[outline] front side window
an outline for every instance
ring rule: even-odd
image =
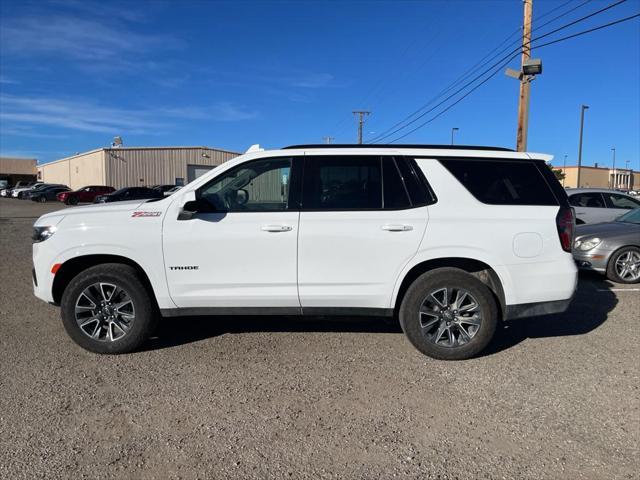
[[[640,203],[638,200],[630,198],[626,196],[618,194],[605,194],[608,198],[611,204],[612,208],[625,209],[632,209],[640,207]]]
[[[603,197],[601,193],[597,192],[589,192],[585,193],[580,193],[569,196],[569,204],[575,207],[600,208],[605,208],[605,202]]]
[[[209,204],[215,212],[270,211],[285,210],[289,208],[289,187],[291,175],[292,158],[270,158],[245,163],[228,171],[213,179],[198,190],[198,196]]]

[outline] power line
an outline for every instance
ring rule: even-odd
[[[393,140],[389,141],[389,143],[394,143],[399,140],[407,136],[435,120],[447,111],[467,97],[481,86],[487,82],[491,79],[496,75],[501,72],[504,67],[509,64],[510,61],[518,57],[521,53],[516,53],[511,57],[504,63],[496,68],[490,75],[479,83],[457,100],[435,115],[426,121],[409,131],[398,137]]]
[[[415,111],[406,117],[369,140],[371,143],[391,135],[385,135],[389,132],[410,119],[432,104],[442,96],[453,89],[458,85],[473,71],[484,62],[493,60],[503,53],[508,50],[510,46],[521,41],[517,40],[511,42],[497,53],[492,56],[490,55],[511,39],[516,34],[522,31],[520,26],[476,63],[462,74],[447,87],[441,91],[434,97]],[[535,31],[567,15],[589,3],[592,0],[587,0],[533,29]],[[533,20],[540,20],[564,7],[574,0],[569,0],[554,8]]]
[[[428,114],[453,97],[462,91],[489,72],[496,66],[504,61],[516,52],[521,52],[522,47],[517,47],[504,56],[460,88],[430,109],[425,111],[411,120],[409,119],[431,104],[443,94],[441,94],[421,107],[416,111],[394,126],[371,139],[368,143],[376,143],[395,134],[411,125]],[[545,38],[552,34],[567,28],[602,13],[627,1],[628,0],[618,0],[618,1],[594,12],[537,37],[533,38],[529,43],[530,45],[535,41]]]
[[[640,13],[639,13],[595,27],[573,34],[553,40],[537,46],[531,46],[532,49],[545,47],[554,44],[603,29],[640,17]],[[452,104],[448,106],[443,110],[428,120],[422,123],[410,131],[390,141],[389,143],[393,143],[405,137],[421,128],[436,119],[465,98],[478,88],[496,75],[510,60],[500,67],[499,67],[489,76]],[[519,53],[516,53],[512,58],[518,57]]]
[[[589,33],[609,27],[618,24],[631,20],[635,18],[640,17],[640,13],[638,13],[633,15],[614,21],[574,34],[570,35],[532,47],[532,49],[537,49],[541,48],[573,38]]]

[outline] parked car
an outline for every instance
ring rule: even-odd
[[[158,190],[162,193],[164,193],[175,188],[177,186],[175,185],[154,185],[150,187],[148,187],[157,190]]]
[[[18,198],[24,200],[31,199],[32,196],[46,189],[53,187],[62,186],[66,186],[61,184],[48,184],[44,183],[28,190],[19,193]]]
[[[174,186],[174,187],[166,191],[164,191],[164,196],[168,196],[173,194],[175,193],[182,188],[184,188],[181,186]]]
[[[574,243],[573,254],[579,268],[593,270],[606,275],[608,279],[620,283],[640,283],[640,209],[634,209],[621,216],[612,222],[578,226],[576,230],[576,238]]]
[[[640,201],[636,198],[618,191],[605,189],[591,189],[582,188],[578,189],[566,189],[570,204],[575,208],[576,220],[577,224],[607,222],[614,220],[621,215],[632,209],[640,207]]]
[[[86,350],[102,353],[124,353],[136,349],[148,336],[160,315],[397,315],[407,337],[419,351],[438,359],[466,359],[481,352],[492,339],[499,320],[565,312],[577,286],[577,269],[571,253],[575,218],[563,189],[546,163],[551,156],[489,147],[372,145],[311,145],[268,151],[254,149],[202,175],[173,195],[154,201],[85,206],[42,215],[33,226],[34,295],[47,302],[60,305],[63,323],[70,337]]]
[[[11,191],[11,197],[14,198],[21,198],[23,192],[36,188],[43,184],[43,182],[33,182],[35,183],[31,183],[26,186],[22,187],[14,187]]]
[[[5,188],[0,191],[0,195],[6,197],[11,197],[12,195],[12,191],[15,189],[27,188],[32,186],[37,182],[33,181],[19,181],[13,186],[9,186]]]
[[[44,203],[50,201],[55,201],[57,198],[57,194],[63,192],[67,192],[72,190],[68,187],[63,185],[56,186],[51,186],[49,187],[30,194],[29,198],[33,201]]]
[[[115,188],[108,186],[87,186],[77,190],[66,192],[62,192],[57,195],[58,200],[68,205],[76,205],[81,202],[87,202],[92,203],[97,196],[114,192]]]
[[[126,187],[109,194],[96,197],[94,203],[105,203],[121,201],[144,199],[163,198],[164,196],[160,190],[158,189],[143,187]]]

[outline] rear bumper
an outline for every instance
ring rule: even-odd
[[[530,317],[562,313],[567,310],[573,298],[568,298],[570,299],[545,302],[541,302],[513,305],[507,305],[505,309],[505,320],[511,320]]]

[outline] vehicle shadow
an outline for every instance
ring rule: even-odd
[[[609,312],[613,310],[618,302],[616,295],[610,289],[615,286],[603,276],[593,272],[580,272],[578,289],[567,311],[561,314],[557,314],[519,319],[504,322],[499,326],[493,341],[480,356],[488,356],[510,348],[527,339],[536,338],[583,335],[594,330],[607,321]]]
[[[161,319],[155,335],[146,344],[143,350],[147,351],[174,347],[204,340],[222,335],[255,332],[313,332],[402,334],[398,320],[378,317],[312,317],[290,316],[211,316],[209,317],[174,317]],[[581,272],[578,290],[566,313],[522,319],[504,322],[499,325],[494,340],[480,356],[488,356],[510,348],[529,338],[537,338],[582,335],[596,329],[606,321],[609,313],[617,305],[616,295],[609,289],[614,285],[607,281],[601,275]]]
[[[173,347],[203,340],[222,335],[255,332],[290,333],[294,332],[345,333],[379,333],[384,334],[391,333],[395,334],[402,333],[399,323],[387,317],[359,317],[281,316],[265,315],[263,316],[215,316],[177,317],[163,318],[159,323],[156,333],[146,344],[143,350],[153,350]]]

